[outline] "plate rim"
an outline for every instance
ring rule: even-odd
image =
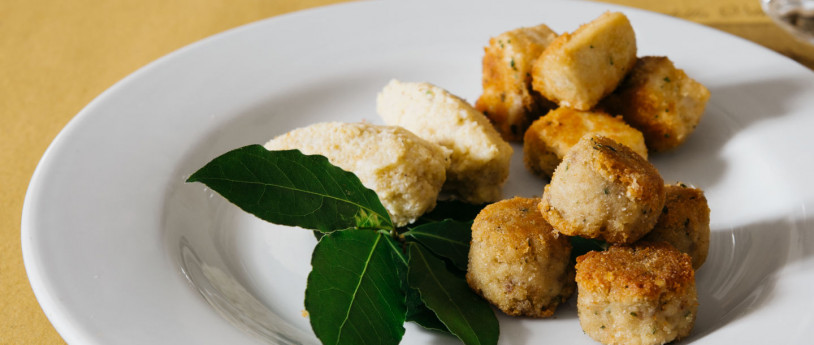
[[[36,253],[32,236],[36,231],[33,226],[36,216],[34,206],[41,188],[39,184],[50,165],[51,157],[56,149],[66,141],[70,139],[71,133],[81,129],[84,123],[91,120],[94,109],[111,95],[126,87],[151,72],[166,61],[175,59],[213,41],[227,39],[231,36],[252,30],[269,22],[309,15],[316,12],[327,11],[340,7],[366,6],[373,3],[364,1],[329,5],[301,10],[267,18],[238,26],[188,44],[169,53],[137,69],[105,90],[92,100],[67,122],[49,145],[38,162],[27,187],[22,209],[21,228],[21,243],[25,270],[38,302],[49,320],[65,340],[71,342],[93,342],[93,336],[81,333],[82,327],[75,327],[76,320],[70,320],[71,313],[66,310],[46,284],[46,277],[41,275],[42,270],[39,266],[44,264]],[[708,30],[716,31],[739,41],[793,63],[809,72],[813,73],[798,62],[750,41],[717,29],[650,11],[614,4],[598,3],[603,6],[624,11],[632,11],[665,17]],[[565,3],[574,1],[555,1],[561,3]]]

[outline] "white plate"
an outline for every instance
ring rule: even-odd
[[[699,316],[690,340],[702,343],[810,343],[814,336],[814,216],[809,214],[814,198],[812,147],[814,122],[814,73],[777,54],[732,36],[665,16],[598,3],[521,1],[460,3],[428,1],[364,2],[323,8],[281,16],[235,29],[186,47],[138,71],[99,96],[70,122],[49,148],[33,176],[25,202],[22,225],[24,258],[33,289],[49,319],[68,342],[78,344],[246,344],[270,342],[315,343],[307,319],[301,315],[304,284],[314,240],[309,231],[266,224],[238,210],[198,184],[184,184],[185,178],[215,156],[245,144],[259,143],[295,127],[326,120],[379,122],[374,110],[376,92],[391,78],[432,82],[474,102],[480,91],[480,58],[489,37],[513,28],[546,23],[558,32],[571,31],[609,9],[625,11],[636,30],[640,55],[666,55],[712,91],[705,117],[686,145],[671,153],[651,157],[667,181],[681,180],[705,188],[712,212],[710,253],[706,265],[698,272]],[[501,318],[502,343],[594,343],[580,331],[573,299],[550,320]],[[515,159],[504,196],[540,194],[543,185]],[[451,338],[430,334],[408,323],[404,344],[455,343]]]

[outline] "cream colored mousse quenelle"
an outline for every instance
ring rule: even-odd
[[[400,127],[375,125],[364,123],[346,123],[330,122],[311,125],[307,127],[296,129],[275,138],[264,145],[267,150],[297,149],[306,154],[317,154],[325,156],[332,164],[355,174],[364,186],[375,191],[390,215],[396,226],[403,226],[413,222],[420,216],[435,207],[437,197],[446,178],[446,170],[449,165],[448,151],[435,144],[431,143]]]
[[[509,165],[513,149],[500,135],[485,116],[462,99],[441,88],[428,83],[410,83],[393,80],[378,94],[377,111],[387,125],[400,126],[431,142],[439,144],[451,151],[451,163],[447,173],[447,179],[444,189],[454,194],[462,200],[471,203],[480,203],[493,202],[500,199],[503,185],[509,174]]]

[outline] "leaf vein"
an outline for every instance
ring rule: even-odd
[[[342,322],[339,327],[339,332],[337,335],[337,341],[341,340],[342,333],[349,318],[350,311],[355,301],[356,296],[362,284],[365,274],[370,266],[370,261],[381,239],[381,234],[376,239],[371,248],[365,260],[364,268],[359,276],[358,282],[354,289],[352,295],[351,293],[352,298],[349,304],[349,307],[344,317]]]
[[[309,191],[294,187],[256,181],[247,181],[224,178],[214,177],[210,177],[206,180],[212,180],[229,182],[234,183],[240,183],[252,185],[258,185],[266,187],[273,187],[290,190],[302,193],[307,194],[318,196],[338,201],[358,207],[366,210],[381,217],[384,216],[370,208],[360,204],[344,199],[338,198],[328,194],[322,194]]]
[[[462,316],[466,314],[461,310],[459,305],[455,302],[446,289],[440,289],[444,294],[449,302],[453,305],[458,314]],[[428,274],[432,279],[438,286],[442,287],[444,286],[435,274],[432,269],[428,269]],[[426,267],[431,267],[430,263],[426,259],[425,254],[421,251],[416,251],[420,254],[421,259]],[[472,325],[467,318],[463,317],[462,318],[470,329],[474,329]],[[479,338],[477,343],[480,343]]]

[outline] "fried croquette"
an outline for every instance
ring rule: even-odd
[[[546,98],[560,105],[582,110],[590,110],[604,97],[613,91],[636,62],[636,43],[635,34],[629,21],[624,14],[616,12],[607,12],[594,20],[583,25],[571,34],[567,33],[563,34],[553,41],[543,52],[532,68],[532,87]]]
[[[550,317],[560,303],[564,302],[574,292],[574,273],[573,266],[570,262],[571,245],[568,237],[558,234],[541,216],[535,207],[539,202],[539,198],[524,198],[516,197],[486,206],[477,216],[472,227],[472,240],[469,255],[469,262],[466,278],[471,288],[507,314],[534,317]]]
[[[529,170],[538,175],[546,177],[550,177],[559,163],[570,148],[578,142],[580,138],[589,133],[607,137],[627,146],[646,159],[647,151],[641,132],[629,126],[619,117],[614,117],[602,112],[594,111],[582,111],[561,107],[550,112],[543,117],[536,120],[526,132],[523,147],[525,165]]]
[[[531,89],[531,66],[541,53],[557,36],[546,24],[532,27],[518,28],[491,38],[488,46],[484,48],[485,53],[482,62],[482,83],[483,93],[475,104],[475,108],[485,114],[506,141],[522,141],[524,133],[533,120],[543,115],[549,110],[557,107],[554,103],[546,99]]]
[[[666,194],[666,200],[660,216],[652,231],[645,236],[642,241],[656,242],[661,241],[668,242],[680,251],[688,254],[692,259],[692,266],[696,270],[702,266],[706,259],[709,247],[710,228],[709,224],[710,218],[710,210],[706,199],[702,190],[688,186],[682,183],[665,186]]]
[[[642,132],[649,149],[655,151],[664,151],[672,149],[683,143],[696,127],[703,115],[710,93],[706,87],[687,76],[683,70],[675,68],[674,64],[668,58],[651,56],[638,59],[628,77],[620,84],[619,88],[600,103],[600,107],[614,114],[621,114],[625,121]]]
[[[580,236],[586,238],[600,238],[611,243],[632,243],[644,236],[653,228],[664,205],[665,195],[663,180],[656,168],[641,156],[626,146],[602,136],[586,135],[568,151],[555,171],[549,184],[545,186],[540,208],[544,218],[558,231],[570,236]]]
[[[511,146],[503,140],[485,116],[463,100],[441,88],[428,83],[404,83],[393,79],[379,94],[377,100],[377,110],[379,114],[388,125],[401,126],[427,140],[449,149],[451,162],[446,174],[444,190],[449,191],[464,201],[478,204],[500,200],[503,185],[509,174],[509,164],[513,150]]]
[[[580,323],[584,332],[592,338],[604,344],[646,345],[667,343],[688,336],[694,325],[698,305],[694,273],[689,256],[663,242],[657,243],[641,243],[634,246],[614,246],[603,252],[594,251],[577,258],[576,275],[578,294],[577,306]]]
[[[438,145],[431,143],[400,127],[380,126],[364,123],[340,123],[332,122],[315,124],[307,127],[296,129],[271,140],[264,146],[270,150],[298,149],[305,154],[319,154],[325,156],[334,165],[354,173],[360,180],[364,186],[375,191],[397,226],[407,225],[426,212],[433,208],[446,176],[446,170],[450,163],[448,153]]]

